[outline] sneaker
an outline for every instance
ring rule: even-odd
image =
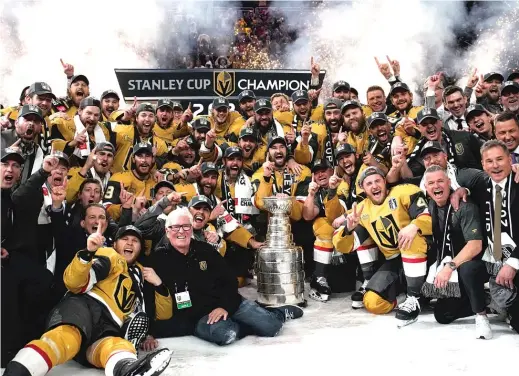
[[[331,289],[328,284],[327,279],[323,276],[313,276],[310,284],[311,290],[309,294],[309,297],[315,300],[319,301],[324,302],[328,301],[331,294]]]
[[[398,325],[400,327],[406,326],[413,323],[417,321],[417,318],[421,310],[419,301],[417,297],[408,295],[405,301],[398,305],[396,311],[396,316],[395,314],[396,319],[400,321]]]
[[[353,309],[357,309],[364,308],[364,306],[363,299],[366,292],[366,287],[369,281],[370,280],[365,280],[362,285],[358,290],[353,293],[351,297],[352,303],[352,307]]]
[[[116,363],[113,373],[114,376],[156,376],[161,374],[167,367],[171,359],[172,352],[167,349],[159,349],[140,359],[135,360],[133,359],[123,359]]]
[[[476,338],[481,339],[490,339],[493,337],[492,332],[488,318],[486,314],[484,315],[476,314],[475,318],[476,334]]]
[[[304,313],[303,309],[296,305],[284,305],[282,306],[276,307],[277,309],[282,311],[283,312],[285,316],[285,320],[292,320],[297,319],[302,317]]]

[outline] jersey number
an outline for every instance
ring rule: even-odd
[[[114,191],[114,187],[113,186],[109,186],[108,188],[107,186],[106,192],[104,198],[108,200],[111,199],[112,199]]]

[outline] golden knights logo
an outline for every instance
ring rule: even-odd
[[[373,229],[377,236],[380,245],[388,249],[398,249],[398,234],[400,230],[393,217],[393,215],[389,215],[384,217],[380,217],[376,220],[371,223]]]
[[[120,273],[114,295],[116,303],[120,310],[125,314],[132,312],[136,298],[136,295],[132,288],[133,283],[131,278]]]
[[[213,74],[213,89],[216,94],[223,97],[227,97],[234,93],[236,80],[235,79],[235,72],[221,71],[220,72],[214,71]]]

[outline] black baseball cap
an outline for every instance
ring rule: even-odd
[[[203,162],[201,165],[200,170],[201,168],[201,174],[204,175],[208,173],[209,172],[214,172],[218,173],[218,169],[216,165],[212,162]]]
[[[325,110],[332,109],[341,109],[343,103],[342,102],[342,101],[337,98],[329,98],[327,99],[326,99],[323,105],[323,109]]]
[[[157,110],[162,107],[167,107],[171,109],[172,110],[174,109],[172,100],[167,99],[159,99],[157,102],[156,110]]]
[[[251,127],[243,127],[240,132],[239,139],[246,137],[250,137],[253,138],[257,143],[257,139],[258,139],[256,131]]]
[[[70,166],[70,162],[68,157],[64,152],[60,151],[55,151],[50,155],[59,159],[60,160],[65,162],[68,168]]]
[[[238,101],[240,102],[244,99],[256,99],[255,93],[251,90],[243,90],[238,96]]]
[[[426,107],[425,107],[417,113],[417,123],[420,124],[426,119],[429,118],[433,118],[437,120],[441,120],[436,110],[437,109],[433,109]]]
[[[379,175],[385,178],[385,175],[383,171],[377,167],[371,166],[367,168],[361,173],[359,180],[359,181],[358,185],[362,187],[363,182],[368,176],[375,175]]]
[[[173,183],[169,181],[165,180],[159,182],[154,186],[153,190],[154,194],[156,194],[160,188],[165,187],[169,188],[174,191],[175,191],[175,189]]]
[[[17,161],[20,165],[24,164],[25,160],[22,154],[15,148],[11,148],[9,147],[2,150],[1,157],[1,162],[5,162],[9,160],[13,160]]]
[[[325,159],[315,161],[311,169],[312,174],[313,173],[321,170],[325,170],[333,168],[326,158],[323,158]]]
[[[94,106],[100,108],[101,108],[101,104],[100,100],[94,97],[90,96],[89,97],[83,98],[80,102],[79,109],[83,109],[89,106]]]
[[[272,105],[270,100],[265,98],[261,98],[257,100],[256,101],[254,105],[254,111],[257,112],[263,109],[273,110]]]
[[[115,237],[115,241],[121,238],[126,235],[130,234],[136,236],[139,240],[142,246],[143,240],[143,239],[141,231],[136,227],[132,225],[128,225],[120,228],[118,230]]]
[[[347,109],[355,107],[362,109],[362,107],[360,103],[358,101],[354,100],[348,100],[344,102],[341,107],[341,113],[344,113]]]
[[[216,109],[224,107],[228,108],[230,107],[229,103],[227,99],[222,97],[217,97],[213,99],[212,108],[215,109]]]
[[[268,149],[272,147],[272,145],[276,144],[277,143],[281,143],[287,147],[287,144],[285,138],[281,136],[277,135],[271,135],[268,140]]]
[[[70,81],[70,85],[75,82],[78,81],[84,81],[89,87],[89,82],[88,78],[84,75],[76,75],[72,77]]]
[[[423,146],[420,153],[420,156],[423,157],[427,154],[431,152],[445,152],[441,145],[438,141],[427,141]]]
[[[392,95],[397,91],[404,91],[411,92],[407,84],[402,82],[396,82],[391,88],[389,95],[391,96]]]
[[[514,81],[507,81],[503,83],[501,87],[501,93],[502,95],[505,90],[509,92],[519,92],[519,83],[518,83]]]
[[[299,101],[309,101],[309,99],[308,92],[304,90],[296,90],[298,91],[294,91],[291,96],[291,99],[294,104],[298,102]]]
[[[183,107],[181,103],[176,101],[173,101],[172,103],[173,109],[181,109],[179,110],[183,111]]]
[[[30,114],[34,114],[41,118],[42,122],[44,119],[41,109],[37,106],[29,104],[24,104],[21,108],[18,114],[18,119],[22,117],[24,117]]]
[[[39,95],[49,95],[54,99],[56,99],[56,96],[52,93],[52,89],[51,88],[47,83],[43,82],[35,82],[29,86],[27,93],[29,96],[34,94]]]
[[[110,90],[105,90],[102,94],[100,98],[102,100],[107,97],[113,97],[117,99],[118,100],[120,100],[120,98],[117,92],[113,90],[109,89]]]
[[[482,113],[488,113],[486,109],[480,104],[473,104],[475,105],[470,105],[467,109],[467,111],[465,117],[466,121],[468,122],[472,117]]]
[[[134,155],[138,154],[143,151],[144,151],[152,155],[153,155],[153,147],[151,143],[147,142],[141,142],[134,145],[132,155]]]
[[[207,131],[209,131],[211,129],[211,125],[209,121],[205,118],[203,117],[201,117],[197,119],[192,123],[192,127],[196,130],[200,130],[204,129]]]
[[[102,151],[109,152],[115,155],[115,148],[113,144],[107,141],[105,141],[98,143],[96,146],[96,153]]]
[[[503,83],[504,79],[503,75],[497,72],[489,72],[484,75],[484,81],[486,82],[492,79],[494,79],[496,78],[500,80],[501,83],[502,81]]]
[[[370,127],[377,124],[384,124],[388,122],[388,118],[386,114],[382,112],[373,112],[367,119],[368,126]]]
[[[506,81],[511,81],[517,78],[519,78],[519,69],[514,69],[516,70],[513,70],[509,73]]]
[[[209,206],[210,210],[213,210],[213,204],[209,198],[208,198],[204,195],[199,195],[192,197],[188,204],[188,208],[200,206],[198,205],[205,205]]]
[[[350,84],[347,82],[343,80],[339,80],[333,84],[332,90],[334,93],[337,89],[342,88],[344,88],[348,90],[349,92],[350,88]]]
[[[350,90],[350,92],[354,94],[358,97],[359,93],[358,93],[357,89],[356,89],[353,87],[351,87]]]
[[[344,143],[346,144],[341,144],[336,148],[335,153],[335,157],[337,158],[342,155],[345,154],[355,154],[356,152],[355,148],[350,144],[348,143]]]
[[[226,149],[223,156],[224,158],[228,158],[232,156],[237,155],[243,158],[243,152],[241,148],[236,146],[231,146]]]
[[[139,104],[136,110],[136,115],[137,115],[141,112],[151,112],[155,114],[155,110],[152,104],[148,103],[142,103],[140,104]]]

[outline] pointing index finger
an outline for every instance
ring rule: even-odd
[[[388,55],[386,55],[386,57],[388,61],[390,64],[391,66],[392,62],[392,61]]]
[[[60,58],[60,61],[64,69],[65,68],[68,66],[64,63],[64,62],[62,58]]]
[[[380,66],[380,63],[377,57],[375,56],[374,58],[377,65],[378,66]]]
[[[311,64],[312,68],[314,64],[314,58],[315,57],[311,56]]]

